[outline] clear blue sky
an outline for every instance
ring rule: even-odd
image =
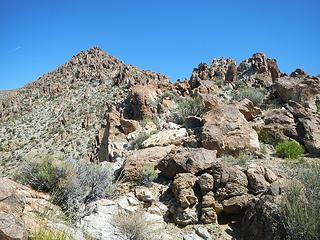
[[[201,62],[209,62],[213,57],[233,57],[239,62],[249,57],[256,52],[265,52],[268,57],[277,59],[282,71],[290,72],[299,66],[312,75],[320,74],[320,0],[240,0],[222,0],[218,1],[212,0],[195,1],[187,0],[124,0],[120,1],[74,0],[0,0],[0,89],[11,89],[20,87],[29,82],[35,80],[43,74],[56,68],[70,59],[73,55],[94,45],[98,46],[123,61],[143,69],[148,69],[168,75],[174,81],[178,78],[189,78],[192,69]]]

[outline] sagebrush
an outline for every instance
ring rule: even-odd
[[[288,239],[294,240],[298,240],[302,239],[307,240],[313,240],[320,239],[320,220],[319,216],[320,210],[320,163],[316,162],[311,163],[306,163],[297,167],[295,177],[299,182],[292,184],[281,205],[281,209],[283,217],[282,225],[286,232]]]
[[[232,98],[237,101],[242,100],[246,98],[253,102],[254,104],[258,106],[262,104],[263,100],[264,99],[266,90],[263,88],[253,88],[251,87],[244,86],[232,91]]]
[[[110,170],[92,163],[72,160],[63,161],[56,161],[52,158],[47,157],[37,161],[26,161],[20,171],[20,177],[23,183],[28,184],[33,187],[33,188],[51,193],[53,202],[62,207],[62,208],[72,220],[79,220],[83,213],[85,205],[100,198],[108,197],[113,191],[115,187],[113,180],[113,175]]]

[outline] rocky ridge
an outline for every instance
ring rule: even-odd
[[[264,54],[258,53],[238,65],[231,59],[213,60],[211,66],[202,63],[193,70],[189,81],[170,83],[167,77],[148,71],[143,71],[124,63],[94,47],[73,57],[71,61],[18,90],[0,92],[0,148],[1,176],[12,178],[20,165],[25,161],[42,158],[48,155],[61,160],[74,159],[80,161],[89,161],[112,170],[115,179],[120,180],[117,199],[100,199],[85,207],[85,213],[76,226],[69,227],[61,221],[42,219],[54,229],[62,228],[75,239],[85,239],[86,233],[94,239],[127,239],[114,224],[113,212],[139,213],[149,225],[154,225],[156,229],[162,229],[162,239],[269,239],[273,236],[282,236],[283,232],[277,225],[279,214],[277,206],[289,183],[282,160],[274,154],[274,143],[289,139],[302,143],[309,157],[320,158],[319,101],[319,77],[313,77],[298,69],[288,76],[280,71],[275,60],[266,58]],[[63,211],[49,202],[50,197],[7,179],[3,178],[0,215],[9,220],[0,221],[0,237],[7,239],[24,239],[36,228],[41,211],[36,207],[41,203],[64,215]],[[157,172],[157,180],[147,186],[141,182],[141,171],[146,166]],[[182,105],[191,99],[201,99],[195,107],[201,108],[201,114],[189,114],[182,120],[176,113],[183,115],[190,104]],[[246,155],[245,166],[235,160]],[[252,92],[264,93],[258,102]],[[27,205],[33,203],[30,212]],[[261,149],[267,146],[266,153]]]

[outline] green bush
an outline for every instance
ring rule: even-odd
[[[113,181],[113,176],[111,171],[92,163],[70,160],[58,163],[51,158],[45,158],[37,161],[26,162],[21,169],[20,174],[23,183],[30,184],[33,188],[51,193],[52,197],[53,203],[61,206],[70,218],[70,220],[79,220],[83,215],[82,211],[85,205],[93,201],[110,196],[107,194],[112,194],[111,190],[115,188]]]
[[[305,240],[313,240],[320,239],[320,220],[319,216],[320,210],[320,163],[315,162],[301,165],[296,169],[295,177],[301,182],[299,183],[294,183],[286,194],[280,207],[283,218],[282,225],[287,235],[287,239],[296,240],[304,239]]]
[[[34,188],[34,189],[42,191],[49,192],[53,191],[59,183],[66,175],[65,169],[60,165],[57,164],[52,157],[46,155],[45,157],[37,161],[36,160],[32,161],[28,161],[23,164],[20,170],[20,174],[19,175],[22,183],[27,184]]]
[[[261,88],[253,88],[245,86],[243,86],[239,88],[232,91],[231,94],[233,99],[238,101],[242,100],[246,98],[253,102],[254,104],[258,106],[261,105],[265,96],[265,89]]]
[[[303,157],[304,149],[298,142],[291,140],[286,140],[282,142],[277,144],[276,148],[276,152],[280,157],[288,159],[297,159]]]
[[[150,185],[156,178],[157,180],[158,175],[153,166],[151,165],[144,165],[140,171],[140,177],[141,183],[145,185]]]
[[[197,97],[187,97],[183,98],[178,102],[178,106],[177,107],[173,113],[172,118],[173,121],[180,124],[184,123],[186,118],[189,116],[201,116],[204,112],[204,105],[201,97],[195,96]]]

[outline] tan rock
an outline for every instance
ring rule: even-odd
[[[197,182],[200,187],[200,188],[202,192],[202,193],[206,193],[212,191],[214,186],[214,180],[213,176],[207,173],[202,174],[198,179]]]
[[[120,120],[120,124],[123,131],[126,135],[139,129],[140,126],[138,121],[127,119],[121,118]]]
[[[128,181],[132,182],[141,180],[140,179],[140,172],[145,165],[152,166],[156,166],[160,160],[167,156],[170,152],[175,146],[171,145],[170,146],[160,147],[153,147],[139,150],[131,152],[125,160],[123,167],[124,181]]]
[[[226,105],[219,103],[212,106],[211,110],[204,116],[204,124],[202,134],[202,144],[204,148],[213,150],[217,150],[218,155],[227,154],[238,154],[243,151],[254,153],[258,153],[260,148],[259,143],[258,136],[255,130],[253,130],[244,117],[238,110],[235,106],[231,105]]]
[[[172,188],[172,190],[177,201],[180,207],[184,209],[192,207],[197,204],[198,200],[193,190],[194,185],[196,181],[196,176],[190,173],[180,173],[175,176]]]
[[[223,212],[230,214],[237,214],[241,213],[248,204],[250,197],[249,195],[242,195],[240,196],[236,196],[229,199],[223,201]]]
[[[146,140],[142,143],[142,148],[147,148],[155,146],[159,146],[176,145],[182,145],[183,139],[188,135],[186,130],[185,128],[181,128],[179,129],[173,129],[160,131],[157,133],[152,135]]]

